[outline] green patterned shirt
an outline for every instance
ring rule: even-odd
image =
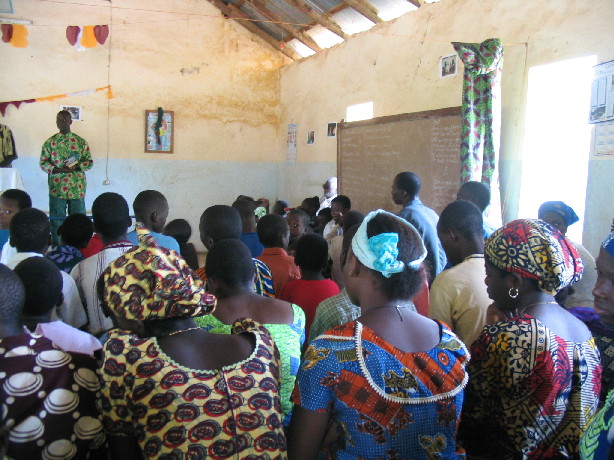
[[[71,132],[66,134],[58,133],[49,138],[43,145],[39,164],[42,170],[48,174],[49,195],[55,197],[65,199],[77,199],[84,198],[86,189],[86,179],[85,172],[93,167],[93,162],[88,144],[83,138]],[[78,163],[75,171],[68,173],[52,173],[54,167],[60,168],[66,166],[66,161],[73,155]]]

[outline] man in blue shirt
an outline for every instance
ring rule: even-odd
[[[423,240],[428,253],[426,258],[430,284],[438,273],[444,270],[447,262],[446,256],[437,234],[437,225],[439,217],[434,210],[425,206],[419,199],[419,193],[421,189],[421,180],[417,175],[411,172],[401,172],[394,179],[391,192],[392,198],[395,204],[403,206],[398,215],[406,220],[416,228]]]

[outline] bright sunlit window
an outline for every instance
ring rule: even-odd
[[[537,218],[537,212],[541,203],[552,200],[563,201],[574,209],[581,220],[569,227],[567,235],[573,241],[581,242],[582,236],[591,134],[591,127],[588,123],[588,117],[593,66],[598,63],[596,56],[589,56],[531,68],[529,72],[527,110],[526,114],[519,210],[519,218]]]
[[[346,121],[349,122],[369,119],[373,118],[373,102],[365,102],[367,103],[358,104],[347,107]]]

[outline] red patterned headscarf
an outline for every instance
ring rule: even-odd
[[[104,297],[107,304],[114,314],[127,319],[146,320],[199,316],[210,313],[214,310],[217,300],[213,295],[206,293],[202,281],[194,274],[185,261],[174,252],[158,246],[148,230],[138,226],[137,230],[139,246],[125,253],[109,265],[103,273],[104,281]]]
[[[500,269],[518,274],[522,277],[538,280],[538,285],[541,290],[553,295],[566,286],[579,280],[582,276],[583,266],[580,256],[571,242],[556,229],[545,222],[537,219],[521,219],[510,222],[493,233],[486,243],[485,250],[485,258]]]

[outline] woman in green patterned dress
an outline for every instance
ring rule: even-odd
[[[254,266],[247,246],[239,240],[222,240],[215,244],[208,253],[205,268],[208,278],[210,292],[218,298],[216,313],[196,318],[196,323],[208,332],[217,333],[230,333],[232,325],[239,318],[249,318],[255,320],[268,329],[278,348],[281,358],[281,402],[284,419],[284,426],[288,425],[293,405],[290,399],[300,363],[301,348],[305,339],[305,315],[302,309],[296,305],[255,294],[253,290]]]

